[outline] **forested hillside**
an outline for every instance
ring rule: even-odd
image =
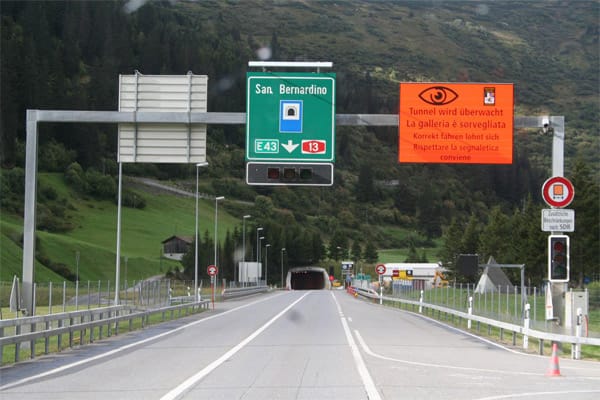
[[[25,109],[117,110],[118,74],[184,74],[189,71],[209,75],[209,111],[245,112],[245,76],[249,59],[332,61],[337,75],[337,113],[396,114],[398,105],[398,84],[403,81],[510,82],[515,84],[515,115],[564,115],[566,120],[565,175],[578,182],[575,204],[579,224],[573,238],[583,274],[598,268],[598,190],[600,171],[599,25],[600,3],[596,1],[336,1],[1,1],[1,120],[2,208],[4,213],[23,213],[19,181],[24,163]],[[536,269],[536,280],[543,275],[544,236],[539,230],[540,191],[543,181],[550,176],[551,139],[532,130],[515,132],[514,163],[508,166],[479,165],[397,164],[397,128],[338,127],[336,133],[336,174],[333,188],[255,188],[244,185],[244,126],[210,126],[208,154],[212,193],[251,202],[258,198],[289,214],[291,221],[349,250],[351,242],[363,242],[367,236],[378,248],[431,246],[433,240],[444,238],[446,247],[440,257],[448,263],[457,252],[476,252],[512,262],[528,253]],[[116,170],[116,126],[52,124],[41,128],[39,169],[48,172],[67,172],[68,180],[87,179],[86,196],[113,197]],[[191,181],[196,170],[190,165],[125,165],[125,174]],[[508,242],[504,247],[484,246],[483,235],[505,243],[511,235],[522,214],[530,216],[520,235],[539,241],[527,248]]]

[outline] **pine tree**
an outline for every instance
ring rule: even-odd
[[[411,241],[410,243],[408,255],[406,259],[403,261],[406,263],[416,263],[420,262],[420,259],[417,252],[416,248],[414,244],[414,241]]]
[[[356,197],[357,201],[362,202],[368,202],[374,200],[376,197],[373,174],[371,166],[368,164],[363,164],[360,169],[359,173],[358,180],[356,187]]]
[[[363,252],[359,241],[355,240],[352,244],[351,251],[351,255],[352,259],[355,263],[355,264],[359,262],[363,257]]]
[[[487,260],[492,255],[498,263],[514,263],[513,254],[511,247],[512,235],[513,234],[509,218],[503,213],[500,207],[494,207],[491,212],[488,223],[482,232],[480,237],[479,254],[481,259]]]
[[[540,206],[534,203],[530,195],[524,205],[523,210],[517,210],[511,218],[512,233],[511,240],[514,253],[514,258],[512,263],[521,264],[525,264],[525,272],[526,278],[535,284],[539,284],[545,279],[547,279],[547,262],[546,253],[547,233],[541,231],[539,222],[540,216]]]
[[[577,160],[573,169],[572,182],[575,189],[575,196],[570,208],[575,209],[576,219],[575,231],[568,234],[570,238],[570,277],[572,282],[581,286],[584,277],[589,277],[593,274],[600,275],[600,235],[600,185],[591,178],[591,172],[589,167],[583,160]]]
[[[344,251],[348,252],[347,251],[348,243],[347,239],[340,230],[336,230],[331,239],[329,243],[328,252],[330,259],[337,260],[344,258]]]
[[[464,229],[462,225],[454,218],[451,223],[442,236],[443,247],[438,255],[444,267],[445,268],[451,271],[455,271],[456,267],[456,261],[458,254],[464,253],[463,249],[462,236]]]
[[[468,222],[463,234],[460,247],[461,253],[466,254],[473,254],[477,253],[479,242],[480,228],[479,230],[480,223],[474,214],[472,214]]]
[[[366,245],[364,252],[364,258],[366,263],[373,264],[377,262],[378,260],[378,255],[377,250],[372,241],[369,240]]]
[[[326,251],[323,240],[321,236],[318,232],[312,233],[312,257],[313,263],[317,263],[323,259]]]

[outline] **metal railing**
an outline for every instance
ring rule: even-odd
[[[110,306],[114,304],[114,284],[110,281],[84,281],[76,282],[65,281],[61,282],[47,282],[35,283],[33,289],[35,302],[34,307],[34,315],[49,314],[60,312],[76,311]],[[168,279],[147,279],[149,280],[129,281],[125,280],[120,287],[119,304],[132,307],[143,308],[165,307],[171,304],[174,298],[190,297],[191,301],[195,300],[192,295],[194,285],[193,281],[183,281]],[[0,308],[0,320],[16,316],[15,310],[7,311],[10,302],[11,292],[11,282],[0,282]]]
[[[472,324],[476,323],[476,328],[479,332],[481,324],[487,325],[489,335],[492,327],[500,329],[500,338],[503,339],[504,331],[512,332],[512,343],[516,346],[517,339],[517,335],[522,335],[523,349],[528,349],[530,337],[538,339],[539,343],[538,353],[543,354],[545,340],[553,342],[568,343],[572,344],[572,358],[576,359],[580,358],[580,349],[582,344],[595,346],[600,346],[600,338],[582,337],[579,329],[579,335],[575,335],[547,332],[530,328],[529,309],[524,317],[521,324],[505,322],[483,316],[473,314],[473,303],[472,299],[469,301],[466,312],[440,305],[428,303],[424,301],[424,290],[419,291],[420,295],[419,300],[411,300],[387,296],[380,296],[371,289],[356,287],[350,287],[348,290],[356,295],[371,299],[384,304],[403,304],[408,306],[412,306],[413,311],[422,314],[434,316],[436,312],[439,320],[443,312],[447,320],[450,316],[453,321],[456,316],[461,320],[467,321],[467,328],[472,330]]]
[[[241,297],[255,294],[267,292],[269,289],[269,287],[265,285],[263,286],[251,286],[236,288],[227,288],[222,291],[221,295],[224,300],[229,299]]]
[[[573,334],[575,329],[559,326],[555,321],[546,319],[546,301],[544,288],[530,287],[525,287],[523,294],[519,286],[499,286],[492,290],[486,291],[482,293],[476,290],[476,284],[459,283],[441,287],[424,289],[424,299],[426,303],[438,305],[457,310],[467,310],[469,298],[472,298],[472,305],[474,314],[505,322],[519,324],[523,321],[526,302],[530,304],[530,317],[531,327],[544,331],[550,331],[554,333]],[[384,293],[396,298],[408,300],[419,300],[421,289],[410,286],[394,285],[391,291],[387,289]],[[589,304],[588,311],[590,315],[597,313],[600,308],[600,290],[595,289],[587,290],[589,297]],[[596,323],[584,331],[584,336],[600,337]],[[371,285],[362,285],[366,288]]]
[[[122,323],[128,323],[127,329],[131,332],[135,320],[139,320],[142,329],[147,326],[152,315],[161,315],[161,321],[165,321],[168,313],[173,320],[177,311],[178,317],[196,312],[202,308],[208,308],[209,300],[204,301],[187,303],[145,310],[139,310],[126,306],[117,306],[37,316],[0,320],[0,360],[4,360],[4,347],[14,345],[14,362],[20,362],[22,351],[29,352],[29,358],[35,358],[37,345],[43,345],[43,354],[49,354],[52,338],[55,338],[56,350],[60,351],[67,347],[72,348],[76,342],[80,345],[84,345],[87,337],[87,343],[91,343],[97,340],[101,340],[103,336],[118,335]],[[65,344],[64,335],[68,338]]]

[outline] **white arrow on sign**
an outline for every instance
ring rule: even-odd
[[[289,153],[291,153],[300,145],[298,144],[294,144],[292,140],[288,140],[287,144],[282,144],[281,146],[286,149]]]

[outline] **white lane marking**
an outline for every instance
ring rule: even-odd
[[[361,378],[369,400],[381,400],[381,397],[369,372],[351,333],[347,322],[343,315],[340,304],[338,302],[333,293],[331,295],[336,305],[341,316],[341,320],[348,343],[350,347],[353,358],[358,371]]]
[[[175,333],[193,326],[228,314],[276,297],[282,294],[275,296],[261,299],[226,311],[221,313],[204,318],[154,336],[135,342],[123,346],[104,353],[69,364],[32,376],[4,385],[0,386],[0,391],[4,390],[55,374],[104,358],[105,358],[129,349]]]
[[[243,348],[271,325],[293,307],[311,293],[308,292],[288,306],[283,310],[258,329],[227,352],[191,377],[187,379],[168,393],[161,397],[161,400],[173,400],[186,393],[193,386],[213,371]]]
[[[370,349],[358,331],[359,330],[355,330],[355,334],[357,337],[359,343],[363,349],[363,351],[373,357],[385,360],[412,365],[450,369],[473,371],[481,372],[500,373],[519,375],[524,375],[539,376],[542,374],[528,372],[508,371],[488,369],[469,367],[465,367],[419,362],[404,360],[381,355],[374,352]]]
[[[519,393],[487,397],[476,399],[477,400],[495,400],[510,399],[522,397],[552,396],[557,395],[571,394],[575,394],[600,393],[600,390],[595,390],[581,390],[565,391],[543,392],[539,392]]]

